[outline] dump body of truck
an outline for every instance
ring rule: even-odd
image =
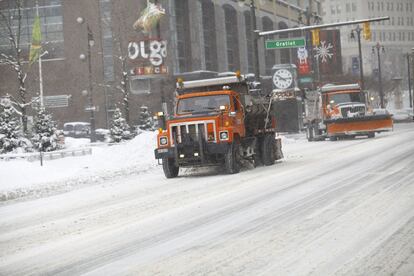
[[[155,158],[162,161],[164,172],[167,178],[171,178],[177,176],[180,167],[189,167],[215,165],[223,165],[228,173],[239,173],[241,160],[249,160],[257,164],[271,165],[278,159],[282,158],[281,143],[275,136],[275,121],[271,111],[272,102],[271,97],[254,96],[250,84],[241,76],[232,76],[210,79],[184,82],[180,81],[177,85],[174,115],[166,121],[164,128],[160,129],[157,139],[157,149],[155,149]]]
[[[350,84],[348,85],[330,85],[322,87],[319,92],[313,116],[310,119],[307,126],[307,136],[309,141],[325,139],[336,140],[343,137],[348,137],[363,136],[374,137],[376,133],[393,130],[393,123],[392,116],[384,110],[380,113],[373,112],[371,108],[367,105],[367,100],[365,95],[361,90],[358,84]]]

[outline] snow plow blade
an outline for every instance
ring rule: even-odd
[[[325,120],[328,136],[356,135],[367,135],[371,133],[387,131],[393,131],[393,121],[391,115],[371,115],[373,116],[368,116],[351,118],[347,118],[331,120]]]

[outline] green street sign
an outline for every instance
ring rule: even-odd
[[[299,38],[286,39],[278,40],[267,40],[265,43],[266,50],[267,49],[275,49],[294,48],[305,47],[306,45],[306,39],[303,37]]]
[[[299,78],[299,82],[302,83],[311,83],[313,82],[313,78],[311,77],[301,77],[303,78]]]

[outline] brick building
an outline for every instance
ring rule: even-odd
[[[44,49],[48,51],[42,61],[45,100],[53,105],[53,99],[68,99],[67,104],[48,107],[60,124],[69,121],[89,121],[89,114],[85,111],[89,90],[88,50],[88,26],[95,42],[91,48],[91,74],[93,102],[97,109],[95,113],[97,127],[107,127],[113,110],[116,105],[122,108],[122,94],[119,89],[122,85],[123,68],[129,73],[130,115],[132,124],[137,124],[140,105],[146,105],[153,113],[161,108],[161,96],[167,103],[172,104],[176,76],[187,73],[197,74],[203,71],[223,72],[239,70],[243,73],[253,73],[253,59],[250,11],[248,1],[224,0],[159,0],[166,13],[160,22],[159,30],[155,28],[147,34],[133,28],[133,24],[139,17],[140,13],[147,5],[147,0],[38,0],[39,12],[41,18]],[[311,5],[311,10],[320,15],[320,0],[293,0],[289,1],[269,0],[255,0],[257,8],[256,14],[258,30],[280,29],[299,25],[302,13]],[[294,52],[290,50],[267,51],[259,45],[260,75],[269,75],[274,64],[279,63],[290,63]],[[22,0],[24,7],[22,14],[22,56],[27,60],[36,1]],[[0,65],[0,98],[8,93],[17,96],[16,73],[7,65]],[[30,66],[25,62],[24,67],[28,73],[26,84],[29,98],[38,96],[39,91],[39,78],[37,64]],[[2,23],[0,35],[0,52],[8,54],[11,50],[4,25]],[[2,13],[13,12],[15,0],[0,1],[0,9]],[[154,47],[154,57],[151,56],[150,47]],[[162,46],[166,51],[162,52]]]

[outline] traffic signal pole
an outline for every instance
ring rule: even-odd
[[[333,23],[323,24],[310,26],[306,26],[291,28],[278,30],[268,31],[263,31],[258,33],[259,37],[264,37],[277,34],[289,33],[294,32],[301,31],[305,31],[317,29],[324,29],[343,26],[360,24],[361,23],[370,22],[374,22],[388,20],[391,18],[388,16],[385,17],[381,17],[369,19],[364,19],[358,20],[348,21]]]

